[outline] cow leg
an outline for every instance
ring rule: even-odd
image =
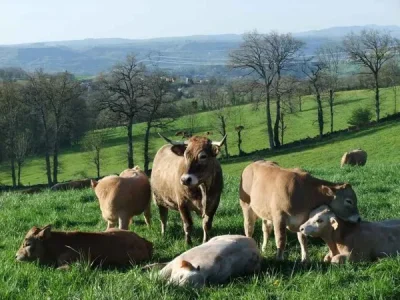
[[[211,201],[211,202],[213,205],[206,206],[205,208],[205,212],[203,215],[203,243],[207,242],[209,238],[209,231],[211,231],[212,227],[213,219],[219,204],[219,198],[215,200],[217,201]]]
[[[164,235],[167,227],[168,211],[169,210],[165,207],[160,205],[158,205],[160,217],[161,223],[161,231],[162,235]]]
[[[269,235],[270,235],[273,229],[272,221],[268,220],[262,220],[263,239],[262,250],[264,252],[266,251],[268,239],[269,239]]]
[[[301,232],[297,232],[297,236],[300,244],[301,250],[301,260],[302,262],[306,262],[309,260],[308,255],[307,242],[307,238]]]
[[[185,236],[185,241],[187,245],[191,245],[192,243],[191,237],[191,233],[193,226],[193,222],[189,209],[184,205],[179,207],[179,210],[183,224],[184,228]]]
[[[149,204],[144,211],[144,217],[146,225],[149,226],[151,225],[151,202],[149,202]]]
[[[114,220],[108,220],[107,223],[107,227],[106,231],[112,228],[115,228],[117,226],[117,222]]]
[[[240,199],[240,204],[242,208],[244,220],[244,228],[245,234],[247,237],[251,237],[253,236],[255,223],[257,219],[257,215],[254,212],[249,204],[241,200]]]
[[[284,220],[282,216],[278,216],[273,218],[274,233],[277,249],[276,259],[279,260],[283,260],[283,256],[285,248],[286,240],[286,225]]]
[[[119,229],[123,230],[127,230],[129,229],[130,219],[130,218],[124,215],[120,215],[119,218]]]

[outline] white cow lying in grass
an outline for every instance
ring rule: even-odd
[[[167,279],[169,283],[180,285],[188,284],[193,286],[200,287],[208,283],[223,283],[231,277],[254,273],[260,269],[261,256],[256,243],[253,239],[238,235],[224,235],[212,238],[208,242],[187,251],[177,257],[169,263],[160,271],[160,275],[163,279]]]
[[[379,258],[397,254],[400,250],[400,220],[389,220],[378,222],[370,222],[362,221],[359,223],[352,223],[346,222],[336,217],[329,207],[324,205],[312,211],[309,220],[300,226],[300,231],[304,234],[309,236],[322,238],[328,245],[330,251],[325,257],[323,261],[335,263],[343,263],[347,260],[351,262],[366,261],[373,261]]]

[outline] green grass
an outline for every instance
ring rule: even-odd
[[[93,270],[82,264],[75,264],[70,271],[60,271],[30,263],[16,263],[14,257],[25,233],[31,226],[52,223],[56,229],[73,230],[104,230],[106,225],[101,216],[98,204],[92,191],[88,189],[83,191],[45,192],[35,195],[24,195],[16,193],[5,193],[0,195],[0,217],[2,221],[0,247],[0,299],[216,299],[400,299],[400,257],[384,259],[378,262],[338,266],[332,266],[320,263],[328,248],[318,239],[310,239],[311,264],[303,266],[299,263],[300,249],[295,235],[288,233],[287,261],[280,263],[273,261],[275,250],[273,238],[269,243],[262,270],[259,274],[233,280],[227,284],[207,287],[201,290],[168,286],[156,278],[155,273],[141,272],[138,266],[125,270]],[[400,209],[400,157],[397,152],[400,147],[400,123],[391,122],[359,132],[342,136],[334,140],[302,149],[293,149],[267,158],[289,167],[299,166],[308,170],[314,175],[333,181],[347,181],[352,184],[358,196],[360,212],[364,219],[379,220],[398,217]],[[225,185],[220,206],[216,215],[212,235],[243,234],[243,219],[238,200],[239,173],[252,158],[246,158],[223,162]],[[170,212],[167,234],[163,239],[160,234],[160,223],[157,211],[153,205],[153,224],[151,228],[144,226],[143,217],[137,217],[131,229],[154,243],[155,250],[152,262],[169,260],[185,250],[182,227],[178,212]],[[361,145],[368,153],[368,161],[365,167],[339,169],[340,157],[344,151]],[[194,244],[199,244],[201,240],[200,218],[195,216]],[[258,220],[254,238],[261,243],[261,224]],[[114,131],[115,139],[119,136],[119,129]],[[71,150],[71,158],[77,155]],[[257,122],[252,119],[247,122]]]
[[[252,105],[244,105],[231,108],[231,112],[228,121],[228,142],[230,155],[238,154],[237,143],[237,136],[233,126],[240,124],[245,126],[245,130],[242,132],[243,150],[247,152],[269,148],[266,129],[265,112],[264,106],[260,104],[260,109],[255,111]],[[315,100],[312,96],[304,97],[303,111],[298,113],[286,116],[287,130],[284,139],[285,143],[304,138],[317,136],[318,132]],[[347,121],[353,109],[357,107],[370,107],[374,113],[374,107],[373,102],[374,92],[365,90],[340,92],[336,94],[335,105],[334,130],[340,130],[348,127]],[[90,163],[87,156],[80,145],[76,145],[67,149],[62,149],[60,156],[60,169],[59,180],[63,181],[78,178],[95,176],[95,166]],[[127,166],[126,149],[126,130],[123,126],[107,131],[107,140],[104,152],[104,161],[101,171],[103,175],[119,172]],[[22,170],[22,183],[26,185],[45,183],[46,179],[43,157],[30,157]],[[207,131],[213,131],[212,139],[220,139],[217,129],[215,116],[213,112],[206,112],[197,114],[197,133],[203,134]],[[144,124],[137,124],[134,128],[134,138],[135,164],[143,165],[143,150]],[[391,89],[381,89],[382,108],[381,117],[393,113],[393,98]],[[176,131],[188,128],[187,118],[182,117],[172,124],[166,134],[173,137]],[[0,167],[0,184],[11,184],[10,168],[7,163],[2,163]],[[158,148],[165,142],[153,131],[150,141],[150,156],[153,157]],[[325,132],[329,132],[329,118],[328,107],[325,107]],[[339,153],[345,149],[338,149]],[[353,147],[350,142],[349,147]],[[314,159],[310,159],[311,164]]]

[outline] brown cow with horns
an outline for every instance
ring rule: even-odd
[[[225,143],[226,136],[219,142],[214,142],[205,137],[194,136],[187,140],[177,142],[171,140],[161,135],[169,144],[162,147],[158,150],[153,163],[151,183],[153,192],[153,198],[159,209],[161,222],[161,230],[163,235],[165,233],[168,214],[168,209],[179,210],[184,226],[185,238],[186,244],[191,244],[191,234],[193,223],[191,215],[191,210],[202,216],[203,220],[203,242],[208,241],[208,231],[211,230],[213,218],[219,204],[221,194],[223,187],[223,183],[222,170],[219,162],[216,157],[218,155],[220,147]]]

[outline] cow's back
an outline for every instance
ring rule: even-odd
[[[156,154],[153,162],[152,171],[151,184],[152,190],[155,195],[156,201],[160,200],[161,201],[176,202],[177,197],[184,190],[180,183],[180,177],[183,172],[183,168],[184,158],[173,153],[171,149],[171,145],[165,145],[160,148]]]

